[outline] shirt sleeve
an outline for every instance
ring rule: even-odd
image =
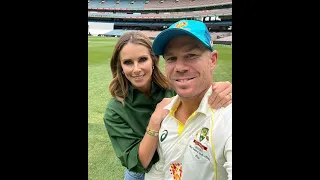
[[[142,173],[148,172],[153,164],[157,162],[160,158],[156,152],[149,165],[146,169],[145,169],[139,159],[138,150],[141,141],[143,137],[141,137],[135,133],[126,121],[120,116],[118,112],[116,112],[117,107],[113,107],[110,105],[108,105],[104,117],[104,122],[111,142],[114,150],[122,165],[126,167],[130,171]]]
[[[223,166],[226,170],[228,174],[228,180],[232,180],[232,137],[233,136],[229,137],[225,145],[224,155],[226,159],[226,161],[224,165]]]
[[[226,128],[225,132],[224,132],[227,138],[226,139],[223,152],[225,159],[226,160],[223,166],[225,168],[228,175],[228,180],[232,180],[232,104],[231,104],[226,107],[226,111],[224,115],[226,120],[226,124],[223,126]]]
[[[162,155],[161,149],[159,148],[158,147],[158,151],[160,158],[160,160],[152,166],[151,170],[147,173],[145,175],[145,180],[163,180],[165,176],[164,171],[164,163],[165,165],[164,159]]]

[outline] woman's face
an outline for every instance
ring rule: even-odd
[[[153,64],[152,61],[148,48],[142,45],[137,44],[127,43],[122,49],[120,53],[120,61],[123,72],[126,77],[131,83],[134,87],[138,89],[142,92],[146,92],[150,91],[152,79]]]

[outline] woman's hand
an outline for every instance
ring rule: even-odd
[[[169,111],[169,110],[163,108],[166,106],[171,102],[172,98],[165,98],[160,102],[158,103],[155,110],[151,116],[148,127],[153,130],[159,131],[161,123],[164,118],[168,115]]]
[[[224,82],[214,82],[212,85],[212,95],[209,97],[208,102],[212,109],[218,109],[221,107],[225,107],[232,103],[232,84],[228,81]]]

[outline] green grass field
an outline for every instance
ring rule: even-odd
[[[124,176],[123,174],[125,169],[115,155],[103,122],[103,117],[106,105],[111,96],[108,90],[108,86],[112,78],[111,71],[109,67],[110,61],[114,46],[118,38],[94,37],[90,36],[88,39],[88,180],[123,180]],[[225,46],[217,45],[213,47],[218,51],[218,60],[216,69],[214,71],[214,81],[228,81],[232,82],[232,46]],[[164,68],[164,63],[162,59],[160,63],[162,71]]]

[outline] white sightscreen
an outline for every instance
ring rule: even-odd
[[[93,35],[104,34],[110,31],[114,30],[114,23],[110,23],[98,22],[88,22],[88,34],[89,32]]]

